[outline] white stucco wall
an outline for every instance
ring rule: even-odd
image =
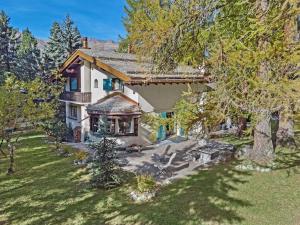
[[[97,101],[101,99],[107,95],[113,93],[113,91],[109,92],[103,90],[103,79],[106,79],[115,78],[115,77],[102,70],[99,69],[93,66],[92,65],[91,74],[91,85],[90,83],[92,95],[92,104],[97,102]],[[123,93],[130,98],[137,102],[139,98],[138,93],[136,93],[132,90],[126,86],[124,87],[124,91]],[[94,84],[95,80],[96,78],[98,81],[98,88],[95,88]]]
[[[92,95],[92,104],[97,102],[99,100],[104,97],[108,94],[107,92],[103,90],[103,79],[107,79],[111,77],[103,71],[99,70],[99,69],[92,66],[91,73],[91,83],[90,83]],[[95,88],[94,86],[94,82],[96,78],[98,81],[98,88]]]
[[[81,92],[91,92],[91,63],[87,62],[89,61],[84,61],[83,65],[81,67]]]
[[[81,119],[80,124],[81,122],[81,140],[83,143],[86,136],[87,136],[90,130],[90,119],[85,106],[81,106],[80,109]]]
[[[139,103],[139,97],[138,93],[137,93],[131,89],[127,86],[125,84],[124,89],[124,94],[133,100]]]
[[[72,104],[67,102],[66,105],[66,122],[67,126],[71,126],[72,130],[73,129],[76,127],[81,126],[81,106],[79,105],[77,105],[77,119],[70,118],[70,105]],[[72,105],[74,105],[73,103]]]

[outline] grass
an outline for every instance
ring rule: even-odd
[[[72,165],[73,158],[64,158],[56,155],[40,134],[30,134],[21,139],[22,144],[17,151],[17,161],[16,174],[12,176],[5,175],[7,164],[7,159],[0,158],[0,224],[33,225],[56,224],[80,224],[91,225],[116,224],[129,225],[138,224],[143,225],[147,224],[164,225],[236,224],[247,225],[300,225],[300,175],[297,169],[300,164],[299,156],[295,153],[280,153],[283,159],[281,168],[270,173],[240,172],[234,169],[235,163],[228,165],[218,166],[212,169],[199,172],[198,174],[176,182],[163,188],[152,202],[140,204],[133,204],[127,196],[128,187],[132,185],[133,179],[129,179],[127,184],[120,188],[106,191],[91,189],[88,184],[87,175],[85,170]]]
[[[233,135],[229,135],[221,138],[218,138],[215,140],[227,143],[229,143],[236,146],[238,148],[242,147],[242,146],[251,144],[253,143],[253,139],[252,138],[248,136],[244,136],[240,138],[236,137],[238,136]]]

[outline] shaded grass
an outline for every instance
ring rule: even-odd
[[[238,148],[239,148],[245,145],[253,144],[253,138],[249,136],[245,136],[241,137],[240,138],[234,135],[229,135],[227,136],[223,136],[225,137],[215,139],[215,140],[227,143],[234,145]]]
[[[41,135],[31,134],[24,137],[21,142],[21,146],[17,151],[17,161],[16,174],[12,176],[5,176],[7,164],[6,160],[0,158],[0,223],[23,225],[28,224],[83,224],[87,225],[118,224],[123,225],[142,224],[172,225],[181,224],[236,224],[275,225],[280,224],[284,225],[300,223],[300,174],[295,171],[290,172],[291,168],[295,169],[299,165],[296,160],[299,155],[289,156],[287,152],[282,164],[287,164],[270,173],[258,173],[242,172],[234,170],[236,162],[229,165],[218,166],[212,169],[203,171],[186,179],[177,181],[170,185],[162,188],[158,195],[152,202],[141,204],[133,204],[127,196],[129,188],[133,183],[133,179],[127,177],[127,184],[120,188],[106,191],[91,189],[88,184],[88,179],[86,170],[72,166],[72,158],[65,158],[58,156],[52,151],[53,147],[49,146]]]

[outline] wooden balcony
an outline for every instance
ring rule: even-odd
[[[86,93],[78,92],[66,92],[65,90],[65,92],[61,94],[60,99],[64,101],[68,101],[84,103],[90,103],[91,101],[91,92],[84,92]]]

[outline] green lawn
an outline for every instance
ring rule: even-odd
[[[199,172],[199,174],[176,182],[162,189],[153,202],[142,204],[134,204],[127,198],[128,186],[132,181],[128,185],[118,189],[107,191],[89,189],[85,170],[72,166],[72,158],[63,158],[56,155],[46,143],[42,136],[32,134],[22,139],[22,148],[18,149],[16,161],[17,161],[16,174],[10,177],[4,174],[7,167],[7,161],[2,158],[0,162],[0,225],[7,224],[25,225],[34,224],[38,225],[51,224],[84,224],[88,225],[117,224],[127,225],[140,224],[174,225],[179,224],[185,225],[194,224],[216,224],[291,225],[300,224],[300,176],[295,165],[300,164],[299,156],[295,154],[286,155],[286,160],[282,162],[282,168],[270,173],[239,172],[234,169],[234,163],[226,166],[219,166],[213,169]]]

